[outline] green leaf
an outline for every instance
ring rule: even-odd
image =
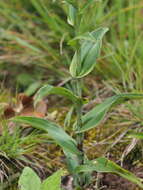
[[[41,83],[39,82],[35,82],[31,84],[30,84],[26,90],[25,90],[24,94],[27,94],[25,95],[30,96],[34,94],[41,85]]]
[[[72,60],[70,67],[70,72],[72,76],[72,77],[76,78],[77,74],[76,74],[78,67],[78,59],[77,52],[75,52],[75,53]]]
[[[89,74],[94,68],[96,63],[96,59],[99,57],[102,44],[102,40],[101,42],[100,40],[96,42],[89,50],[89,51],[86,51],[86,53],[84,57],[83,58],[82,64],[81,66],[81,70],[79,76],[80,78],[85,76]],[[86,50],[87,50],[87,46],[86,45]]]
[[[132,133],[131,133],[127,136],[130,138],[142,139],[141,140],[143,139],[143,133],[141,132],[134,132]]]
[[[61,177],[63,173],[63,172],[64,171],[60,170],[56,172],[45,180],[43,181],[42,185],[41,190],[61,190]]]
[[[72,116],[74,111],[74,108],[73,105],[67,114],[64,120],[64,127],[69,127],[71,123]]]
[[[38,53],[41,53],[41,50],[33,45],[28,43],[28,42],[22,39],[20,39],[20,38],[15,36],[15,38],[13,35],[13,38],[16,42],[22,46],[26,47]]]
[[[80,55],[77,55],[77,51],[75,54],[72,60],[70,67],[70,72],[72,76],[77,78],[81,78],[85,76],[91,72],[95,66],[97,58],[99,57],[102,43],[102,39],[104,35],[108,30],[108,28],[100,28],[92,32],[88,33],[85,35],[79,37],[79,38],[83,38],[85,40],[81,40]]]
[[[67,20],[70,25],[73,26],[75,25],[76,19],[77,10],[76,9],[73,5],[69,4],[68,7],[68,16]]]
[[[31,168],[27,167],[25,167],[21,175],[18,183],[20,188],[20,190],[41,190],[40,187],[41,187],[41,183],[40,179],[37,175]]]
[[[67,98],[73,102],[73,103],[77,104],[81,104],[82,102],[82,100],[71,92],[71,91],[65,88],[61,87],[55,87],[50,85],[46,85],[41,88],[39,90],[36,94],[34,100],[35,105],[43,98],[46,96],[51,95],[49,94],[61,95]]]
[[[59,126],[53,122],[43,119],[34,117],[30,117],[18,116],[11,119],[14,121],[27,124],[32,126],[33,127],[37,129],[44,130],[42,131],[48,132],[49,136],[55,140],[55,142],[63,148],[63,150],[66,150],[74,154],[79,155],[81,154],[79,150],[78,150],[76,145],[77,145],[75,140],[71,137]]]
[[[77,5],[76,1],[78,0],[65,0],[65,2],[74,6],[75,8]]]
[[[64,151],[64,153],[66,157],[66,163],[68,170],[71,174],[74,174],[75,172],[75,168],[79,165],[79,161],[77,155],[74,154],[68,151]]]
[[[95,0],[87,0],[87,1],[80,10],[80,14],[84,14],[83,13],[91,4],[95,2]]]
[[[111,161],[103,157],[99,158],[98,158],[93,161],[90,161],[89,164],[85,165],[78,166],[75,171],[76,172],[80,173],[81,172],[89,172],[93,171],[107,173],[113,173],[118,175],[136,184],[140,187],[143,188],[143,184],[141,183],[141,179],[137,177],[132,173],[124,169],[118,165]]]
[[[120,104],[125,101],[127,101],[131,99],[141,99],[143,98],[143,94],[136,94],[129,93],[125,94],[119,94],[111,97],[107,99],[102,103],[98,105],[82,117],[83,127],[78,131],[76,131],[80,133],[86,131],[95,127],[101,123],[104,118],[106,114],[112,106]]]

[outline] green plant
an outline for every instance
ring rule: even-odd
[[[91,179],[91,171],[104,172],[109,172],[117,174],[137,184],[143,189],[143,185],[140,179],[128,171],[125,170],[111,161],[107,159],[102,157],[92,161],[89,161],[84,151],[83,144],[84,136],[85,132],[99,125],[104,118],[106,114],[112,106],[116,105],[128,100],[133,99],[139,99],[143,98],[143,94],[133,94],[129,93],[123,94],[118,94],[109,98],[102,103],[98,105],[83,116],[83,106],[85,102],[82,93],[82,88],[83,78],[89,74],[94,68],[100,53],[102,43],[102,39],[104,35],[108,30],[107,28],[100,28],[91,32],[87,31],[84,35],[80,30],[82,22],[84,11],[95,1],[91,0],[86,1],[84,4],[79,1],[75,0],[66,0],[66,4],[69,10],[68,13],[68,22],[73,28],[75,35],[73,39],[69,41],[69,43],[75,51],[75,53],[71,62],[69,71],[70,73],[70,78],[67,82],[72,85],[72,89],[68,89],[63,87],[55,87],[50,85],[46,85],[40,89],[37,93],[35,97],[35,104],[45,96],[52,94],[60,95],[65,97],[72,101],[74,109],[76,113],[77,118],[72,128],[73,132],[73,138],[69,135],[57,124],[48,120],[38,118],[30,117],[17,117],[13,118],[13,121],[18,122],[22,122],[30,125],[38,129],[45,131],[54,139],[57,144],[61,146],[65,154],[67,163],[67,167],[69,171],[73,176],[74,180],[74,184],[77,189],[85,188],[89,183]]]
[[[27,153],[31,152],[35,145],[42,140],[42,135],[38,134],[35,133],[37,132],[32,132],[32,133],[28,135],[24,135],[24,134],[18,125],[16,126],[9,126],[8,122],[6,120],[2,120],[2,122],[0,122],[1,133],[0,138],[0,148],[1,146],[0,153],[1,157],[2,155],[8,158],[15,159],[23,159],[23,155]],[[38,139],[39,137],[39,141]]]
[[[0,124],[0,163],[1,167],[0,168],[0,190],[7,189],[11,184],[11,188],[13,188],[13,182],[18,178],[20,170],[25,166],[23,165],[28,165],[32,167],[35,167],[40,170],[40,166],[37,164],[35,159],[32,154],[35,150],[36,144],[44,141],[44,139],[43,135],[38,133],[34,131],[29,134],[19,127],[19,125],[15,125],[11,123],[10,123],[6,120],[1,119]],[[28,155],[29,157],[26,156]]]
[[[41,183],[41,181],[39,177],[37,175],[31,168],[27,167],[25,167],[20,177],[19,181],[18,185],[19,183],[20,190],[48,190],[46,189],[55,190],[61,190],[61,177],[63,173],[63,172],[64,171],[60,170],[56,172],[51,176],[49,177]]]

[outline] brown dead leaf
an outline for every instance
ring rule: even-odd
[[[47,104],[43,101],[39,101],[41,102],[38,102],[35,108],[36,112],[40,113],[45,116],[47,112]]]
[[[16,115],[25,116],[29,116],[43,118],[46,116],[47,110],[47,105],[44,101],[40,101],[36,106],[35,108],[34,106],[33,97],[26,96],[26,95],[22,93],[18,95],[18,97],[17,104],[15,106],[7,105],[3,108],[3,115],[1,115],[2,119],[9,119],[15,116]],[[8,121],[9,130],[12,134],[12,132],[14,128],[14,124],[12,124],[9,122]],[[0,126],[0,136],[2,133],[2,126]]]
[[[7,106],[4,110],[3,116],[1,116],[5,118],[3,119],[8,119],[15,116],[15,112],[13,108],[11,106]]]
[[[21,92],[18,96],[19,101],[20,101],[25,108],[26,105],[26,107],[30,105],[33,105],[33,98],[26,95],[22,93]]]
[[[33,98],[28,96],[23,93],[20,93],[17,98],[17,104],[15,108],[14,108],[17,113],[19,113],[26,107],[34,105],[33,104]]]
[[[19,103],[23,106],[21,106],[22,108],[19,114],[17,115],[26,116],[31,116],[38,117],[42,118],[45,117],[47,110],[47,106],[45,102],[44,101],[40,101],[34,109],[34,105],[33,98],[25,95],[26,94],[20,94],[19,97],[19,101],[20,101]]]
[[[23,109],[19,115],[22,116],[29,116],[38,117],[42,118],[45,117],[45,114],[41,113],[37,111],[35,111],[33,107],[29,107],[24,109]]]

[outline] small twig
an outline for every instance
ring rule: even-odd
[[[100,190],[100,182],[101,176],[100,178],[101,174],[97,173],[96,183],[95,186],[95,190]]]

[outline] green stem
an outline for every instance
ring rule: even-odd
[[[78,148],[80,151],[81,152],[81,156],[78,157],[78,161],[79,165],[85,164],[84,163],[84,155],[83,146],[84,134],[82,133],[76,133],[75,136]],[[82,98],[82,94],[81,79],[80,79],[77,78],[72,80],[74,94],[81,98]],[[77,116],[77,120],[76,131],[80,130],[82,127],[82,109],[83,105],[81,104],[77,104],[79,105],[75,105],[76,112]],[[74,28],[75,32],[75,36],[78,36],[80,34],[80,30],[81,16],[78,12],[79,12],[79,3],[77,0],[77,9],[76,22]],[[85,179],[83,174],[78,174],[76,179],[75,180],[76,184],[79,188],[84,186],[85,182],[84,178]],[[79,62],[76,64],[80,66],[80,44],[78,40],[77,39],[76,46],[76,50],[78,58],[77,61]]]
[[[82,127],[82,105],[78,105],[76,106],[77,120],[77,127],[76,129],[77,131],[81,129]],[[83,134],[81,133],[77,134],[76,133],[76,138],[79,150],[82,152],[83,152]],[[81,83],[81,79],[76,79],[76,95],[80,97],[81,99],[82,97],[82,90]],[[83,160],[82,160],[80,164],[83,164]]]
[[[78,158],[78,161],[79,165],[85,164],[84,163],[84,155],[83,146],[84,134],[82,133],[76,133],[75,136],[78,148],[80,150],[81,154]],[[79,131],[77,130],[81,129],[82,125],[82,109],[83,105],[82,104],[79,104],[75,105],[75,106],[77,117],[77,122],[75,131]],[[73,79],[73,86],[75,95],[76,95],[81,98],[82,98],[82,94],[81,79]],[[78,174],[78,175],[75,180],[76,185],[79,187],[80,187],[84,186],[85,182],[84,179],[85,179],[83,174]]]

